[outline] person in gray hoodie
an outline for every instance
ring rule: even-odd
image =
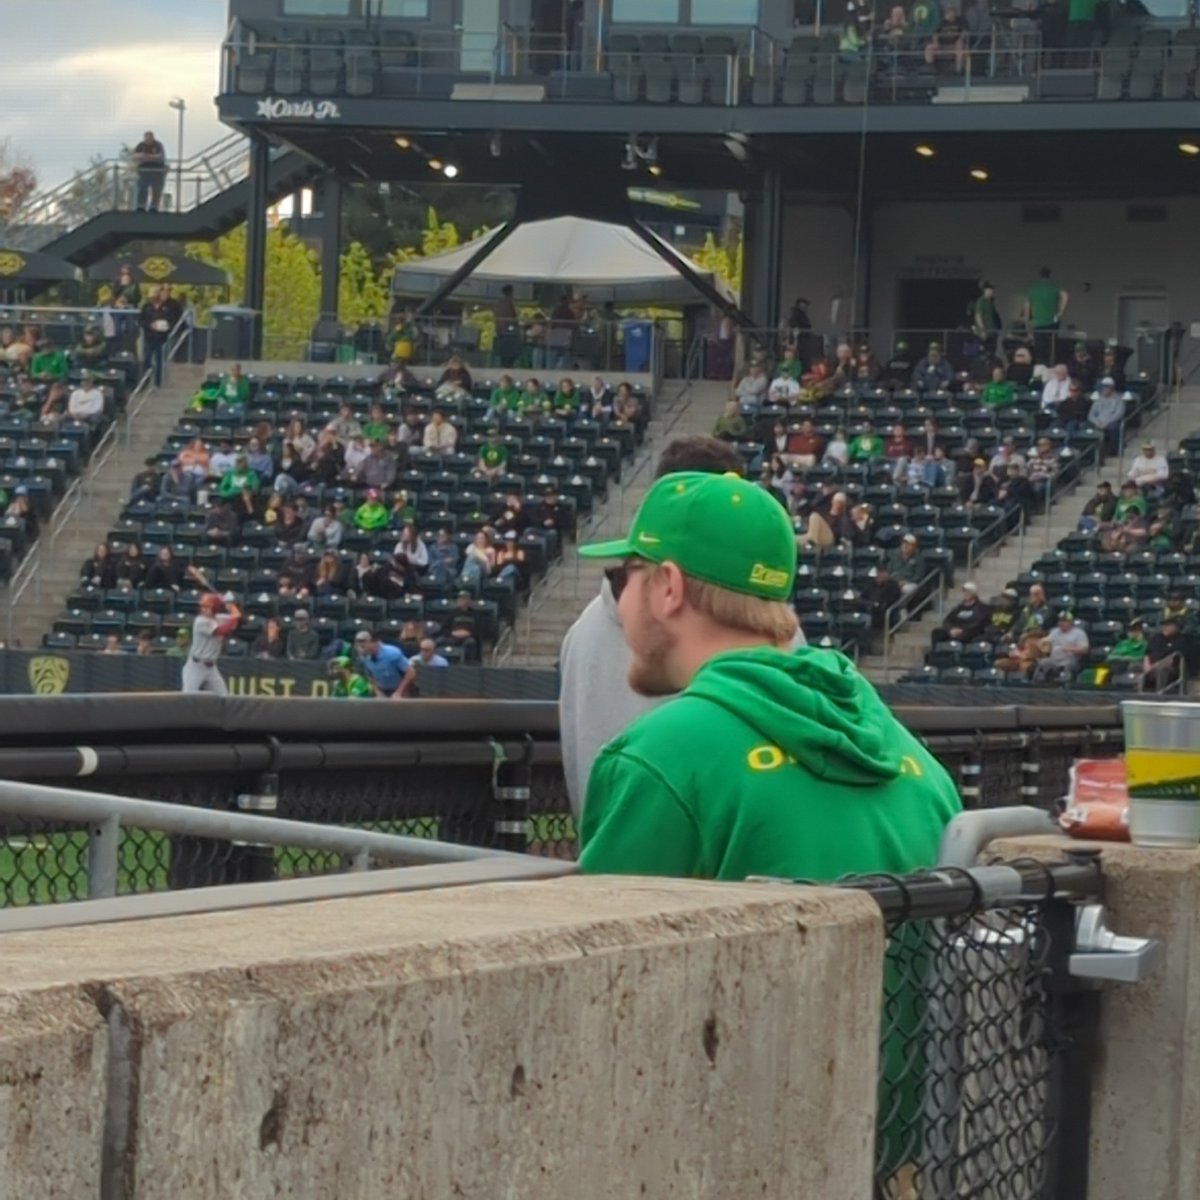
[[[560,655],[560,737],[568,795],[576,822],[580,819],[592,766],[602,747],[636,719],[671,697],[651,698],[638,694],[630,687],[627,677],[632,655],[626,642],[607,580],[603,580],[600,591],[566,633]],[[666,446],[657,464],[656,477],[683,471],[744,474],[744,460],[734,447],[713,437],[695,436],[677,439]],[[805,644],[802,632],[797,632],[793,647]]]

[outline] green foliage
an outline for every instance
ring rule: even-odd
[[[692,254],[692,259],[697,265],[722,279],[740,294],[743,280],[744,254],[744,238],[740,231],[730,244],[718,244],[711,231],[706,237],[704,245]]]
[[[339,321],[345,326],[353,329],[366,322],[384,320],[388,314],[390,299],[388,284],[390,272],[385,264],[383,271],[377,271],[369,253],[362,243],[355,241],[350,243],[341,256],[340,265],[338,312]]]

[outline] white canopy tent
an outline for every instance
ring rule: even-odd
[[[519,224],[451,293],[458,299],[497,300],[504,285],[512,284],[517,300],[534,300],[546,286],[584,291],[591,302],[682,304],[705,303],[704,297],[667,261],[627,226],[572,216],[561,216]],[[434,257],[397,265],[393,277],[392,292],[399,296],[429,296],[479,252],[492,233]],[[650,234],[705,282],[733,304],[737,298],[726,283],[696,265],[656,235]]]

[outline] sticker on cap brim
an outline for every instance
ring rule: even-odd
[[[749,579],[750,584],[773,588],[781,588],[787,585],[790,577],[788,572],[770,568],[758,562],[753,566]]]

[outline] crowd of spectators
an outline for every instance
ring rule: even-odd
[[[407,659],[478,662],[536,576],[546,569],[642,436],[649,417],[649,398],[624,382],[611,387],[599,376],[580,388],[567,376],[547,391],[535,378],[478,383],[457,357],[434,379],[397,378],[394,368],[375,381],[253,379],[237,364],[205,381],[163,455],[148,459],[134,482],[120,526],[82,565],[78,590],[50,639],[103,649],[110,619],[119,617],[119,646],[136,653],[172,650],[201,590],[233,592],[247,614],[228,650],[260,658],[355,660],[355,637],[365,627],[403,648]]]
[[[1042,338],[1042,322],[1058,320],[1068,299],[1046,274],[1038,279],[1055,292],[1053,306],[1031,293],[1025,334],[1016,345],[1001,346],[991,284],[984,282],[973,315],[980,321],[971,352],[952,359],[936,340],[914,355],[901,340],[889,356],[877,354],[870,342],[838,341],[827,354],[822,339],[813,335],[803,312],[787,323],[778,345],[752,347],[712,432],[741,448],[748,469],[792,514],[803,556],[796,601],[807,636],[871,642],[871,633],[919,608],[936,587],[931,573],[948,579],[986,545],[1043,513],[1062,484],[1076,478],[1083,462],[1096,461],[1119,444],[1123,425],[1150,389],[1147,380],[1125,377],[1129,351],[1114,344]],[[1061,347],[1070,347],[1063,364],[1052,360]]]
[[[1196,592],[1200,579],[1200,530],[1195,523],[1195,464],[1186,452],[1168,456],[1147,439],[1130,462],[1118,489],[1102,480],[1084,505],[1077,531],[989,603],[982,600],[973,584],[965,584],[962,597],[935,632],[926,670],[941,681],[1052,684],[1158,692],[1179,687],[1200,663],[1200,624],[1197,620]]]

